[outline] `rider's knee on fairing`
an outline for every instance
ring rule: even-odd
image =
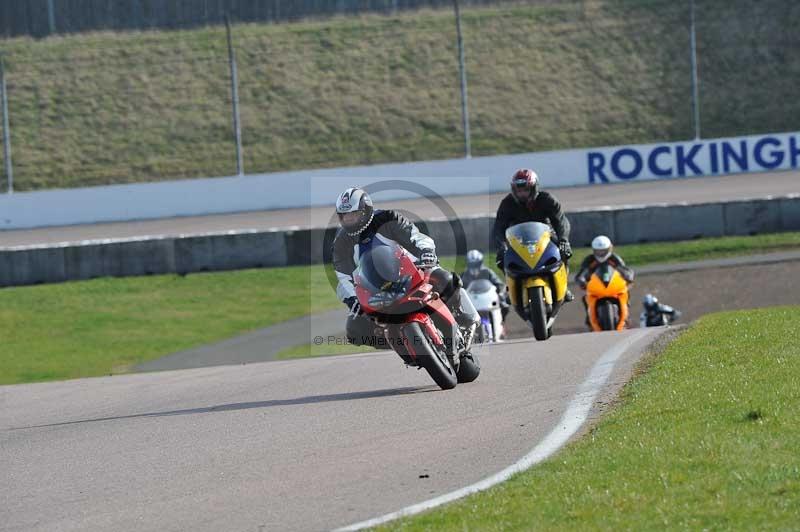
[[[464,327],[468,327],[480,321],[479,315],[471,301],[463,288],[458,276],[440,267],[431,270],[430,277],[431,283],[436,291],[444,301],[460,326]]]

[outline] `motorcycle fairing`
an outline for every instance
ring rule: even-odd
[[[602,300],[608,299],[618,305],[620,312],[620,318],[616,330],[620,331],[624,329],[629,316],[628,304],[629,300],[628,284],[619,272],[609,264],[603,264],[593,272],[586,287],[587,310],[591,327],[595,331],[601,331],[602,328],[597,317],[597,305]]]
[[[542,286],[546,303],[551,306],[562,304],[567,291],[568,273],[557,246],[552,242],[550,226],[536,222],[527,222],[509,227],[506,232],[506,240],[509,245],[505,253],[504,260],[506,271],[506,279],[512,304],[519,306],[518,297],[525,298],[529,288]]]

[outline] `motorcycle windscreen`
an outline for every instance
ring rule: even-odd
[[[506,231],[506,239],[508,246],[506,253],[506,259],[507,269],[515,274],[526,274],[545,268],[554,268],[559,265],[561,258],[557,248],[551,241],[552,232],[550,226],[536,222],[527,222],[509,227]]]
[[[544,233],[550,233],[551,231],[549,226],[545,224],[537,222],[526,222],[509,227],[506,231],[506,240],[516,239],[524,246],[538,243]]]
[[[369,306],[376,309],[381,309],[390,305],[407,294],[413,283],[414,275],[417,271],[409,255],[398,245],[388,244],[372,241],[376,243],[364,251],[359,258],[359,264],[354,276],[358,285],[369,293]]]
[[[467,288],[467,292],[471,294],[483,294],[489,292],[493,292],[496,290],[494,285],[490,281],[486,279],[479,279],[470,283]]]
[[[595,271],[595,273],[602,282],[607,288],[610,283],[612,279],[615,272],[615,269],[606,262],[599,265]]]

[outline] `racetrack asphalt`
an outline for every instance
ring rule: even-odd
[[[332,206],[300,209],[292,209],[166,219],[0,231],[0,247],[37,245],[105,239],[187,235],[233,231],[255,230],[262,231],[271,229],[297,227],[323,227],[336,223]],[[552,189],[567,211],[607,207],[661,203],[699,203],[781,196],[800,193],[800,172],[792,171],[696,178],[685,178],[617,184],[571,187]],[[459,217],[495,214],[503,194],[493,194],[447,197],[447,201]],[[408,212],[425,221],[446,216],[428,199],[413,200],[378,202],[379,208],[393,208]],[[546,189],[547,183],[546,176],[541,176]]]
[[[378,516],[479,481],[516,462],[561,425],[567,408],[603,359],[622,342],[629,343],[593,401],[591,417],[597,416],[629,377],[642,352],[664,329],[556,336],[545,342],[515,341],[478,348],[484,369],[477,381],[442,393],[423,370],[406,369],[396,354],[390,352],[235,366],[230,366],[0,387],[3,408],[0,416],[1,530],[113,530],[117,531],[326,530]]]

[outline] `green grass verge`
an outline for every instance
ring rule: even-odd
[[[125,372],[130,366],[178,351],[224,339],[290,319],[335,308],[340,305],[321,265],[198,274],[181,277],[175,275],[128,278],[111,278],[59,284],[0,289],[0,322],[2,329],[0,348],[0,384],[84,377]],[[800,248],[800,232],[770,235],[700,240],[687,242],[636,245],[620,247],[621,255],[633,265]],[[291,352],[296,357],[303,353],[321,354],[321,349],[299,346]],[[443,259],[445,267],[452,268],[454,258]]]
[[[20,190],[146,181],[184,177],[232,175],[236,172],[225,30],[220,26],[185,31],[103,32],[36,39],[6,39],[0,43],[6,67],[15,186]],[[245,172],[252,173],[321,167],[460,157],[463,153],[455,27],[451,9],[440,9],[273,25],[235,24],[232,31],[238,59],[240,109]],[[473,156],[684,139],[693,137],[687,3],[667,0],[594,0],[590,2],[535,1],[513,5],[463,8]],[[796,89],[800,66],[793,53],[800,14],[793,1],[705,0],[696,4],[703,136],[709,137],[797,130],[800,107]]]
[[[615,246],[615,251],[621,255],[628,265],[635,266],[659,263],[668,263],[703,260],[731,257],[746,254],[753,254],[794,249],[800,247],[800,232],[788,232],[751,236],[708,238],[670,243],[652,243]],[[576,258],[581,258],[591,252],[590,248],[580,249],[576,254]]]
[[[661,356],[649,361],[651,366],[623,389],[621,404],[603,418],[588,435],[545,462],[488,491],[421,516],[393,523],[383,529],[402,530],[683,530],[795,530],[800,520],[800,466],[797,459],[800,437],[800,306],[725,313],[705,316],[670,345]]]
[[[184,277],[173,275],[124,278],[109,278],[59,284],[0,289],[0,322],[2,326],[2,341],[0,345],[0,384],[84,377],[125,372],[130,366],[177,351],[217,341],[286,320],[340,306],[320,267],[294,267],[229,272],[195,274]]]
[[[615,252],[619,254],[627,264],[634,267],[655,264],[663,264],[715,259],[781,251],[800,250],[800,232],[787,232],[752,236],[708,238],[678,242],[635,244],[615,246]],[[570,263],[573,269],[578,267],[582,259],[592,252],[591,248],[575,248],[573,258]],[[494,251],[486,253],[486,263],[493,267]]]

